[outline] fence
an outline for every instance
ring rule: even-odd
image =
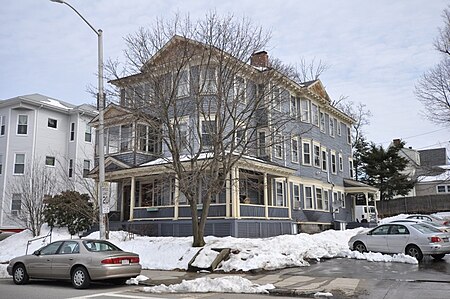
[[[403,213],[411,214],[414,213],[422,213],[427,214],[445,211],[450,211],[450,194],[441,194],[439,195],[432,195],[400,198],[396,199],[377,202],[377,207],[378,213],[381,218],[388,217]]]

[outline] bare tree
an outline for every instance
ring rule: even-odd
[[[141,28],[137,33],[126,37],[125,65],[110,61],[107,66],[114,84],[126,92],[122,96],[122,104],[134,114],[135,118],[145,122],[155,134],[154,138],[160,140],[163,145],[159,150],[160,159],[166,163],[167,171],[173,174],[180,191],[189,203],[192,218],[193,246],[204,246],[204,231],[212,198],[216,198],[224,189],[227,183],[234,184],[229,177],[236,163],[245,163],[247,155],[258,156],[269,147],[284,143],[288,129],[284,126],[293,114],[281,109],[281,101],[289,101],[289,93],[278,86],[288,83],[283,75],[289,68],[274,60],[264,63],[267,54],[259,52],[262,63],[252,66],[247,63],[250,57],[267,46],[270,35],[244,18],[239,20],[232,16],[221,18],[211,12],[203,20],[195,21],[177,16],[171,21],[158,20],[152,29]]]
[[[434,43],[436,50],[443,54],[443,60],[424,74],[423,74],[416,85],[415,93],[420,102],[424,105],[425,111],[424,113],[427,118],[434,123],[446,126],[450,126],[450,41],[450,7],[443,12],[444,27],[439,29],[439,34]]]

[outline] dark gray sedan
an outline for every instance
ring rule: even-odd
[[[29,255],[20,256],[11,260],[7,268],[8,273],[13,276],[13,282],[19,285],[27,283],[30,278],[41,279],[54,279],[71,280],[73,287],[80,289],[89,287],[91,281],[106,280],[118,284],[123,284],[127,279],[139,275],[141,271],[141,266],[138,254],[123,251],[113,244],[107,241],[101,240],[81,239],[77,240],[73,240],[64,240],[51,243]]]

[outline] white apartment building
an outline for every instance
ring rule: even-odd
[[[53,195],[65,190],[75,190],[81,193],[93,193],[94,181],[85,177],[94,165],[94,156],[95,134],[89,123],[98,113],[95,107],[85,104],[77,106],[39,94],[31,94],[0,101],[0,229],[20,229],[24,228],[18,216],[23,212],[24,202],[24,194],[18,193],[14,187],[27,181],[32,176],[40,176],[43,172],[50,173],[54,178],[51,189],[48,195]]]

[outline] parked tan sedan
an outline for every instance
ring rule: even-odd
[[[137,254],[123,251],[113,244],[107,241],[101,240],[76,239],[72,240],[64,240],[51,243],[29,255],[17,257],[11,260],[7,268],[8,273],[13,276],[13,282],[19,285],[27,283],[30,278],[41,279],[54,279],[71,280],[73,286],[80,289],[89,287],[91,281],[108,280],[117,284],[122,284],[129,278],[139,275],[141,271],[141,266],[139,263],[139,257]]]

